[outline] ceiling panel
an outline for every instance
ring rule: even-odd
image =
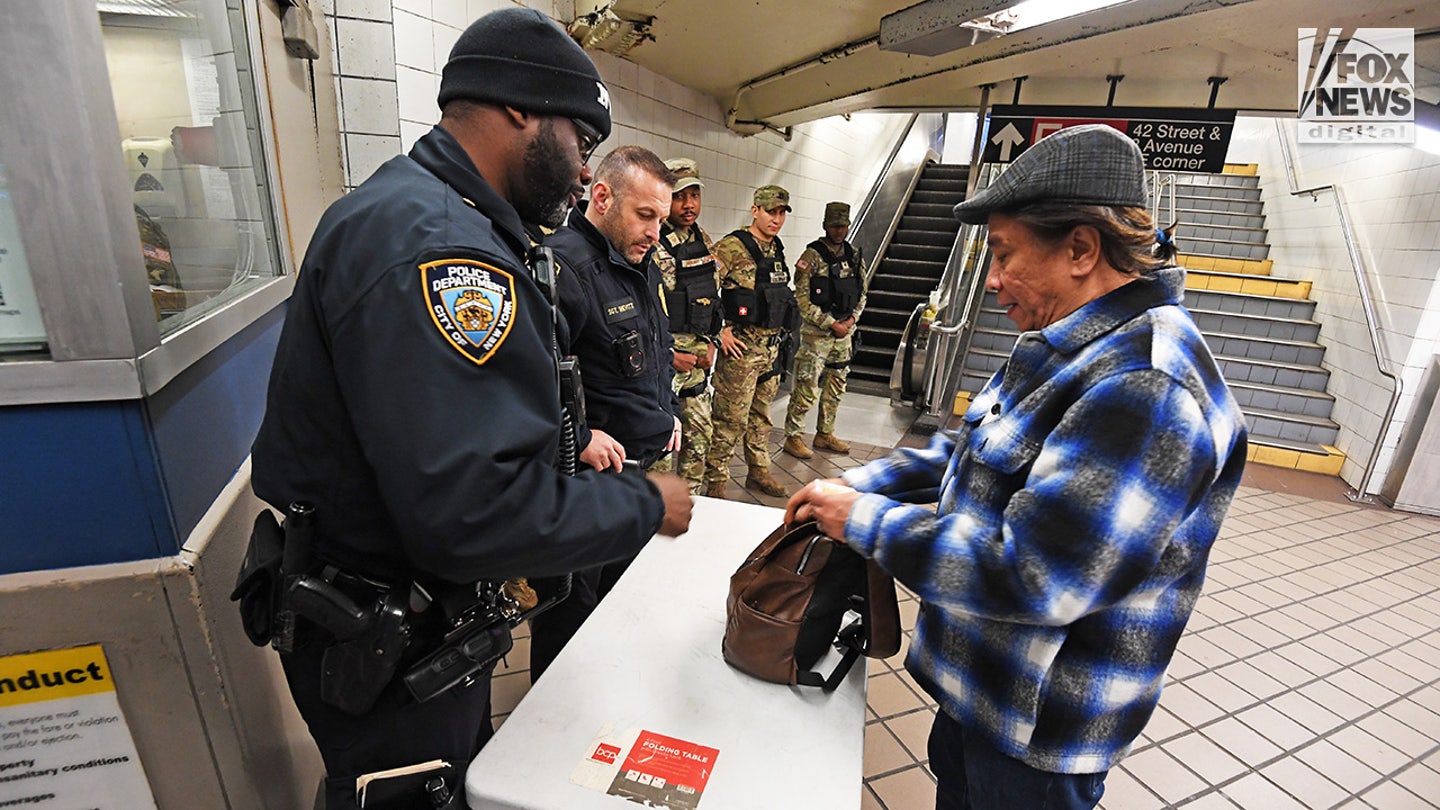
[[[834,114],[879,109],[962,108],[978,106],[982,84],[993,83],[991,103],[1009,103],[1017,76],[1029,76],[1022,86],[1022,103],[1104,104],[1109,90],[1106,75],[1123,74],[1114,103],[1147,106],[1205,106],[1209,96],[1208,76],[1225,76],[1216,105],[1249,110],[1294,111],[1298,27],[1407,27],[1417,29],[1417,91],[1421,98],[1440,99],[1440,5],[1432,0],[1368,0],[1344,3],[1312,0],[1138,0],[1000,37],[932,58],[880,50],[876,44],[882,16],[913,4],[904,0],[835,0],[826,2],[655,0],[617,0],[611,10],[628,20],[652,19],[653,38],[624,57],[671,79],[715,97],[735,120],[786,126]]]

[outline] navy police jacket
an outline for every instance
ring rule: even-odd
[[[630,556],[658,529],[664,508],[658,489],[641,477],[585,472],[569,478],[555,468],[561,422],[551,306],[526,268],[527,239],[516,211],[487,184],[454,137],[437,125],[407,155],[394,158],[325,213],[309,245],[281,335],[269,385],[266,414],[253,448],[253,487],[258,496],[279,509],[298,499],[316,505],[316,554],[325,561],[379,578],[427,577],[461,583],[484,579],[562,574]]]
[[[627,456],[647,467],[662,455],[672,433],[679,404],[672,387],[671,349],[673,341],[660,297],[661,276],[648,259],[632,266],[584,216],[583,203],[571,211],[566,225],[546,239],[561,266],[559,273],[560,306],[569,327],[569,352],[579,357],[585,395],[587,426],[578,441],[582,450],[589,440],[591,428],[606,431],[624,446]]]

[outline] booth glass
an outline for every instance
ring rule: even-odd
[[[0,154],[0,355],[13,359],[43,359],[46,355],[45,331],[19,230],[6,176],[3,154]]]
[[[254,93],[244,16],[236,0],[99,0],[97,7],[121,140],[117,146],[122,153],[155,315],[163,337],[254,289],[279,273],[279,262]]]

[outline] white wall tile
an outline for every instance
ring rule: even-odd
[[[475,19],[470,16],[468,0],[432,0],[433,19],[437,22],[459,30],[466,28]]]
[[[387,79],[395,79],[395,56],[392,29],[388,23],[338,18],[336,22],[336,36],[341,74],[347,76]]]
[[[401,152],[401,138],[397,136],[378,136],[359,134],[346,134],[346,139],[350,176],[356,185],[364,181],[383,163]]]
[[[396,64],[430,72],[435,72],[433,21],[399,9],[397,5],[394,18],[394,48]]]
[[[439,110],[436,104],[439,80],[436,75],[400,65],[397,69],[397,92],[399,104],[398,115],[401,120],[425,124],[432,124],[439,120]]]
[[[407,12],[424,18],[431,19],[434,17],[431,0],[393,0],[393,5],[396,10],[403,10]]]
[[[378,135],[399,135],[396,90],[396,83],[391,81],[341,77],[342,125],[345,132]]]
[[[334,0],[335,9],[334,14],[341,17],[348,17],[379,21],[390,21],[392,13],[391,0]]]
[[[430,131],[431,126],[407,121],[400,121],[400,128],[402,147],[403,151],[408,152],[413,146],[416,141]]]

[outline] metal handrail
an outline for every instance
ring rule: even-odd
[[[1291,196],[1309,195],[1316,201],[1320,192],[1330,191],[1359,291],[1378,371],[1393,382],[1392,395],[1359,485],[1347,497],[1354,501],[1371,503],[1375,500],[1367,491],[1382,451],[1384,438],[1388,432],[1403,391],[1403,380],[1390,369],[1391,362],[1383,347],[1377,324],[1378,319],[1364,266],[1340,186],[1334,183],[1298,189],[1298,180],[1287,132],[1282,119],[1276,118],[1275,123]]]
[[[927,344],[927,352],[924,419],[938,426],[943,423],[942,415],[949,408],[962,371],[957,361],[967,353],[977,320],[975,316],[984,294],[982,269],[988,257],[988,246],[983,240],[985,229],[979,226],[962,225],[952,246],[938,290],[940,294],[936,304],[938,316],[928,330],[940,336]]]
[[[1177,217],[1176,191],[1177,179],[1175,172],[1163,173],[1155,170],[1152,174],[1154,181],[1151,209],[1152,221],[1156,228],[1165,228],[1159,216],[1162,197],[1165,187],[1169,188],[1169,222],[1174,223]]]

